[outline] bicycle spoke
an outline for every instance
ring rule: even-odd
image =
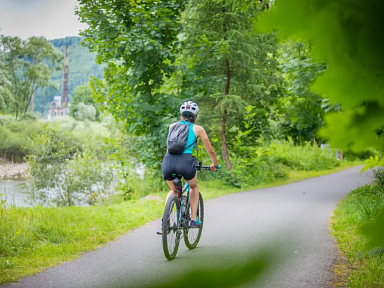
[[[164,254],[168,260],[174,259],[177,253],[179,242],[180,237],[178,221],[178,217],[180,209],[180,200],[175,196],[169,199],[168,199],[163,217],[162,231],[163,247]]]

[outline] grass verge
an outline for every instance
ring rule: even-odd
[[[373,219],[384,206],[384,189],[376,184],[361,187],[353,191],[343,200],[339,203],[332,220],[332,234],[336,239],[339,245],[342,255],[347,259],[343,265],[342,269],[348,271],[348,275],[346,283],[346,287],[384,287],[384,249],[378,249],[365,253],[361,252],[368,241],[367,237],[362,233],[361,228],[362,224],[366,223]]]
[[[113,240],[124,233],[159,217],[163,209],[162,203],[157,200],[139,200],[126,202],[110,206],[45,208],[41,207],[27,208],[0,208],[0,284],[15,281],[22,277],[36,273],[45,269],[76,258],[83,252],[93,250],[104,244]]]
[[[93,250],[127,232],[161,216],[164,206],[163,200],[154,199],[150,200],[139,200],[117,203],[113,205],[88,207],[70,207],[50,208],[36,207],[32,208],[0,207],[0,284],[16,281],[22,277],[34,274],[45,269],[76,258],[82,253]],[[329,174],[361,164],[360,162],[343,162],[341,166],[326,171],[289,171],[289,179],[246,188],[249,190],[282,185],[318,176]],[[223,195],[240,192],[245,190],[226,186],[222,181],[212,181],[199,184],[205,200],[216,198]],[[158,195],[164,200],[166,194],[162,193]]]

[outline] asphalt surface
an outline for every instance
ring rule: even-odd
[[[356,167],[341,172],[282,186],[245,192],[225,196],[205,202],[205,226],[198,248],[190,251],[181,242],[177,258],[172,261],[166,261],[162,251],[161,236],[155,235],[160,225],[160,220],[154,221],[139,229],[134,230],[102,248],[82,255],[78,259],[44,271],[34,276],[24,278],[17,282],[0,287],[83,287],[161,287],[229,287],[233,279],[237,277],[244,281],[235,287],[330,287],[332,282],[332,264],[338,256],[335,240],[329,236],[329,220],[337,203],[351,191],[371,180],[371,174],[359,174],[361,167]],[[256,279],[259,270],[252,265],[253,261],[261,261],[264,268]],[[207,276],[202,272],[192,273],[197,269],[203,271],[210,271]],[[187,281],[180,277],[190,274],[191,280]],[[245,275],[240,271],[248,271]]]

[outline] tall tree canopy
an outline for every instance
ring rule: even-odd
[[[247,138],[256,142],[252,134],[260,131],[259,125],[268,113],[269,105],[279,93],[279,78],[276,74],[276,43],[274,34],[256,34],[254,28],[254,22],[267,5],[263,3],[249,1],[244,5],[238,5],[237,1],[203,0],[190,0],[185,18],[186,58],[192,58],[193,72],[189,85],[197,100],[204,105],[210,116],[220,120],[220,134],[223,156],[227,170],[232,170],[228,146],[232,146],[228,136],[229,131],[248,130]],[[256,121],[247,122],[246,128],[241,124],[248,105],[259,108],[258,117],[254,117]]]
[[[82,22],[88,23],[89,27],[81,34],[85,37],[84,44],[93,52],[97,52],[96,62],[108,64],[104,71],[105,82],[94,80],[93,85],[102,101],[106,101],[110,112],[114,115],[116,119],[125,121],[129,132],[142,137],[139,145],[147,151],[140,155],[148,159],[159,159],[165,151],[165,138],[167,134],[168,124],[173,120],[179,104],[172,95],[159,91],[166,78],[171,76],[176,69],[175,60],[180,48],[179,41],[179,34],[181,33],[180,16],[183,10],[185,1],[179,0],[149,1],[125,1],[103,0],[93,1],[79,0],[80,6],[77,12]],[[159,165],[157,160],[153,165]]]

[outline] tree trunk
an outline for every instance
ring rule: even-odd
[[[231,172],[232,168],[228,152],[226,138],[226,125],[227,109],[225,108],[223,112],[222,119],[221,133],[222,145],[223,156],[227,170]]]
[[[29,96],[29,101],[28,99],[27,104],[24,110],[24,117],[28,111],[28,109],[31,103],[31,101],[33,97],[33,92],[30,98]]]
[[[72,206],[72,203],[71,194],[67,186],[67,193],[68,205],[71,206]]]
[[[227,146],[226,135],[226,121],[228,112],[226,106],[223,110],[222,121],[221,131],[222,147],[223,155],[227,171],[231,171],[232,170],[232,166],[230,160]],[[229,62],[227,58],[225,60],[225,66],[226,84],[225,88],[224,95],[228,95],[229,94],[230,86],[230,71]]]

